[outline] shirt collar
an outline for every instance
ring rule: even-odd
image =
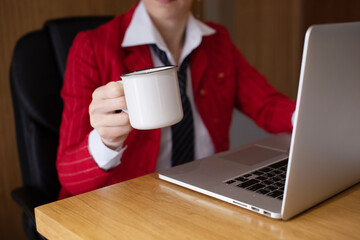
[[[153,24],[145,8],[144,4],[141,1],[135,10],[135,11],[132,19],[129,26],[126,31],[121,47],[128,47],[142,45],[153,44],[157,44],[158,47],[169,55],[169,51],[164,41],[159,32]],[[200,45],[203,36],[207,36],[215,33],[215,30],[198,20],[190,13],[187,24],[185,36],[185,41],[184,45],[180,59],[180,63],[187,56],[197,47]]]

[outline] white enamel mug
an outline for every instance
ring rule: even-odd
[[[127,110],[125,110],[129,115],[130,123],[133,128],[146,130],[147,129],[155,129],[170,126],[179,122],[183,117],[183,112],[177,73],[176,66],[166,66],[162,67],[159,67],[137,71],[121,75],[121,82],[124,86],[125,97],[127,104]]]

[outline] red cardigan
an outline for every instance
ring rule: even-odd
[[[62,198],[92,190],[150,173],[155,171],[160,142],[160,129],[150,130],[132,130],[125,142],[127,148],[122,157],[120,165],[109,171],[105,171],[99,168],[88,152],[88,135],[92,129],[89,119],[88,107],[92,99],[92,94],[95,89],[111,81],[119,80],[120,75],[127,72],[153,67],[151,55],[148,46],[141,46],[122,48],[121,44],[126,30],[131,20],[134,9],[95,29],[78,34],[69,53],[62,94],[64,105],[57,160],[57,166],[58,174],[62,187],[59,198]],[[192,52],[190,61],[192,84],[195,103],[204,123],[208,130],[217,153],[229,149],[229,132],[233,109],[237,108],[250,117],[260,126],[270,132],[276,133],[292,130],[291,117],[295,107],[295,103],[269,85],[264,77],[251,66],[247,62],[232,42],[226,29],[216,24],[208,23],[217,32],[212,35],[203,37],[201,45]]]

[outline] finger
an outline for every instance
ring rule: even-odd
[[[108,99],[115,98],[119,97],[124,96],[124,91],[123,84],[120,84],[122,83],[112,81],[105,85],[98,88],[94,91],[92,96],[94,100],[95,99]]]
[[[134,129],[129,125],[127,126],[115,127],[104,127],[97,129],[98,132],[101,137],[109,140],[113,140],[127,134]]]
[[[127,109],[127,107],[126,100],[124,96],[120,97],[111,99],[103,99],[99,100],[98,98],[96,101],[96,99],[92,101],[89,107],[89,113],[90,115],[101,114],[112,114],[116,111],[120,109]]]
[[[114,114],[100,115],[100,114],[93,116],[91,116],[90,121],[91,124],[93,128],[110,127],[126,127],[130,125],[129,116],[124,112],[120,112],[122,113]]]

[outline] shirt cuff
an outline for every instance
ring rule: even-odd
[[[102,169],[106,171],[107,171],[117,166],[121,163],[121,158],[126,148],[127,147],[124,148],[121,146],[115,150],[113,150],[107,147],[102,141],[98,132],[94,129],[90,132],[88,140],[88,148],[89,152],[98,166]]]

